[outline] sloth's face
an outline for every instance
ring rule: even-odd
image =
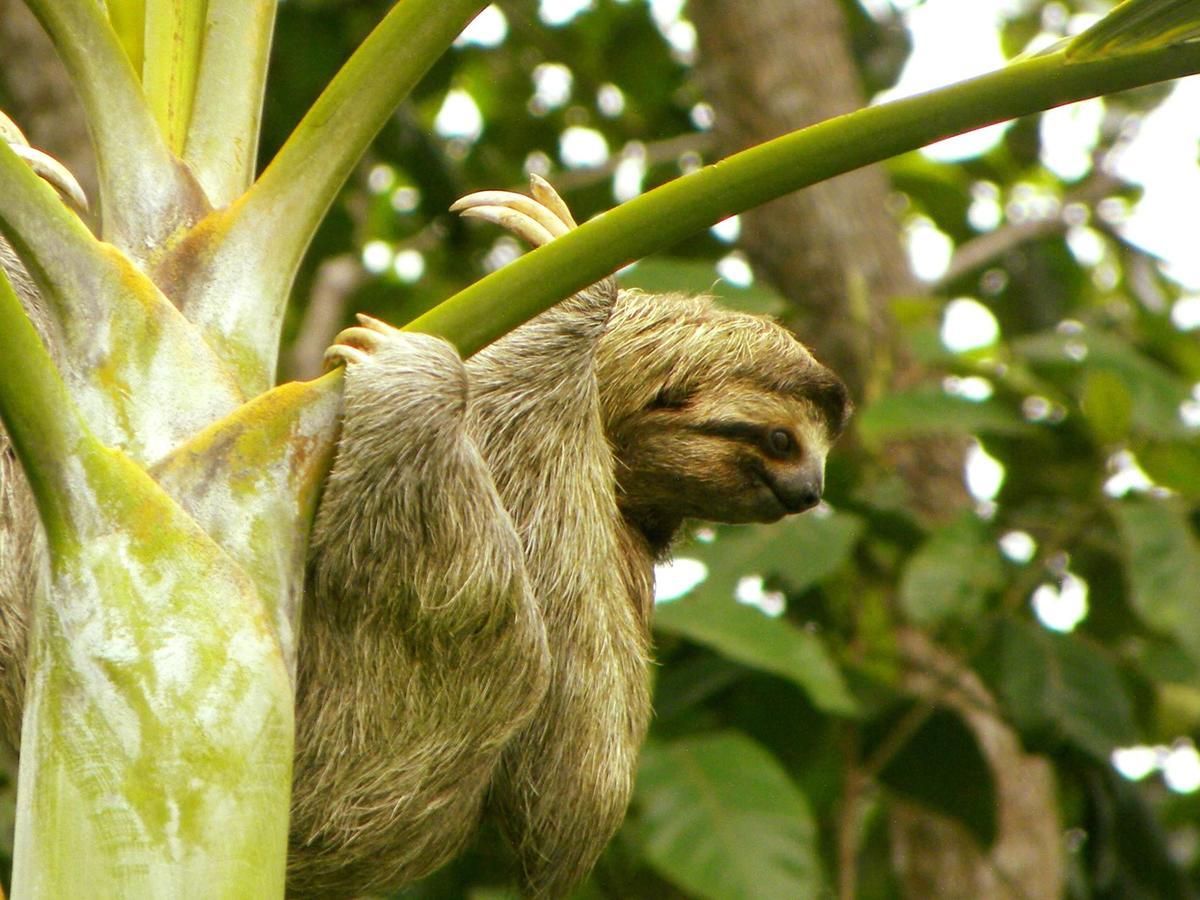
[[[842,408],[807,397],[779,395],[752,383],[723,384],[719,390],[696,390],[677,397],[664,397],[629,421],[616,438],[617,474],[623,508],[637,520],[667,526],[684,518],[732,523],[773,522],[786,515],[806,511],[819,503],[823,488],[825,457],[842,426]]]

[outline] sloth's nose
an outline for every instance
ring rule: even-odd
[[[775,481],[776,493],[779,499],[789,513],[800,513],[815,507],[821,500],[823,485],[823,474],[820,470],[814,471],[807,466],[795,471],[779,474]]]

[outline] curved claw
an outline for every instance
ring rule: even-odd
[[[524,239],[535,247],[539,247],[553,240],[554,235],[536,220],[522,212],[507,207],[490,205],[482,205],[461,209],[460,214],[464,217],[481,219],[495,223]]]
[[[85,193],[72,173],[61,163],[48,154],[31,146],[21,130],[10,117],[0,111],[0,137],[14,152],[18,156],[26,162],[34,172],[46,181],[81,211],[87,211],[89,205]]]
[[[483,191],[470,194],[455,202],[450,208],[466,217],[480,218],[498,224],[537,247],[567,233],[576,227],[576,223],[567,206],[560,196],[544,178],[535,174],[530,174],[530,196],[508,191]]]
[[[532,196],[536,201],[549,210],[566,226],[566,230],[572,230],[578,226],[565,202],[549,182],[541,176],[535,173],[530,173],[530,188]]]
[[[88,203],[85,193],[71,172],[57,160],[40,150],[22,144],[10,144],[11,149],[30,166],[33,171],[47,182],[81,211],[87,211]]]
[[[449,208],[453,211],[465,214],[468,210],[498,207],[505,208],[529,218],[553,237],[560,236],[570,230],[569,226],[552,210],[535,199],[514,192],[502,191],[481,191],[464,196]]]
[[[347,345],[335,344],[326,349],[323,356],[324,367],[327,372],[340,365],[348,365],[354,363],[362,364],[369,359],[369,355],[358,349]]]
[[[360,324],[343,329],[334,339],[334,343],[324,352],[324,360],[326,371],[336,366],[352,363],[362,363],[368,361],[371,353],[377,352],[386,341],[401,333],[399,329],[363,313],[359,313],[355,315]]]
[[[373,330],[384,336],[389,336],[401,333],[400,330],[383,321],[363,313],[357,313],[356,318],[360,324],[364,328]]]

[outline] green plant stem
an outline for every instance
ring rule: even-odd
[[[240,200],[202,221],[161,270],[172,281],[163,288],[202,329],[211,344],[226,353],[238,369],[242,388],[250,397],[268,388],[273,378],[284,308],[296,271],[319,223],[360,157],[398,105],[464,27],[487,4],[478,0],[406,0],[396,4],[332,80],[260,178]]]
[[[604,214],[488,276],[408,324],[406,328],[442,336],[453,342],[466,357],[570,294],[593,283],[634,260],[666,248],[727,217],[817,182],[966,131],[1084,99],[1200,72],[1200,44],[1187,44],[1117,57],[1069,62],[1062,52],[1013,63],[1002,70],[927,93],[868,108],[809,127],[742,152],[655,189]]]
[[[200,59],[200,52],[205,23],[207,0],[159,0],[148,5],[145,14],[145,39],[142,75],[143,91],[172,153],[182,153],[192,111]]]
[[[96,153],[101,196],[102,235],[139,261],[149,258],[175,230],[200,218],[209,208],[198,185],[169,149],[145,99],[131,61],[97,0],[26,0],[54,43],[65,65],[84,108]]]
[[[225,206],[241,195],[254,180],[263,99],[277,0],[209,0],[195,94],[183,156],[214,206]]]
[[[0,231],[8,237],[36,281],[45,312],[53,322],[59,356],[72,397],[91,428],[105,444],[121,447],[138,462],[153,460],[201,428],[231,412],[242,400],[228,372],[195,329],[138,268],[113,246],[96,240],[78,217],[4,142],[0,142]]]
[[[111,23],[128,57],[135,72],[140,72],[142,68],[144,51],[145,23],[146,5],[145,0],[107,0],[106,4]]]
[[[71,478],[69,461],[78,445],[89,438],[77,411],[68,395],[65,387],[4,272],[0,268],[0,358],[10,363],[0,368],[0,418],[16,452],[31,488],[44,527],[50,540],[61,539],[70,533],[69,492]]]

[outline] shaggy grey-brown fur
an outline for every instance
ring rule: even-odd
[[[593,359],[616,297],[616,284],[609,278],[528,323],[467,362],[475,392],[469,414],[470,425],[524,544],[527,570],[544,619],[552,661],[548,692],[531,722],[506,750],[493,790],[493,807],[520,860],[525,891],[535,897],[560,897],[584,877],[623,818],[631,791],[637,755],[649,718],[649,631],[644,611],[650,571],[640,572],[637,595],[631,595],[614,490],[614,465],[601,420]]]
[[[4,428],[0,424],[0,726],[15,748],[20,729],[23,706],[29,611],[35,586],[46,564],[45,546],[40,524],[30,490]],[[40,297],[29,274],[7,241],[0,236],[0,266],[8,277],[35,328],[45,343],[47,319]],[[53,341],[48,347],[53,353]]]
[[[353,329],[365,343],[347,366],[343,431],[313,531],[298,663],[297,728],[288,884],[297,895],[328,897],[386,888],[418,878],[452,858],[475,827],[500,754],[514,733],[528,720],[544,691],[548,660],[545,632],[525,575],[520,541],[482,458],[466,431],[467,376],[456,352],[441,339],[391,330]]]

